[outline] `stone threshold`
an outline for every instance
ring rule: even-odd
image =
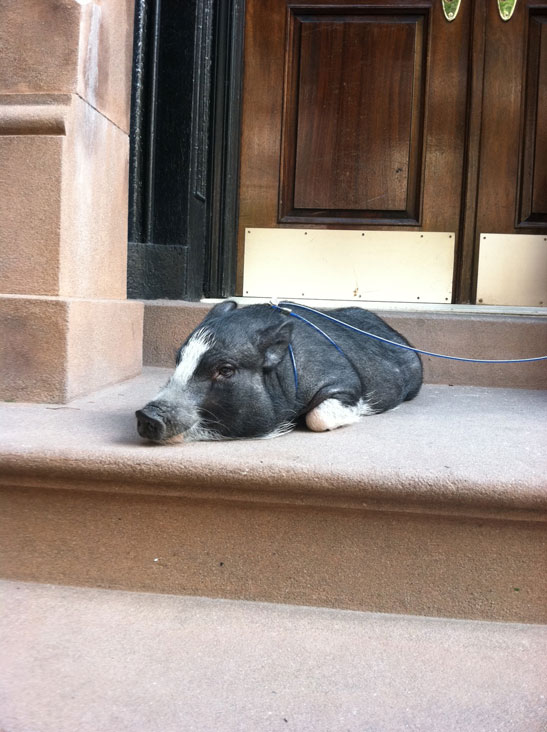
[[[382,311],[386,312],[395,311],[410,313],[470,314],[479,316],[486,315],[520,316],[525,317],[542,317],[547,319],[547,306],[535,307],[512,306],[504,305],[435,303],[423,302],[371,301],[365,301],[357,299],[347,300],[321,299],[301,298],[279,298],[316,308],[362,307],[377,312]],[[250,304],[269,303],[271,298],[244,296],[234,296],[230,298],[238,302],[242,306]],[[213,305],[223,300],[219,298],[203,298],[199,301],[205,305]]]
[[[381,316],[393,327],[404,335],[415,347],[436,353],[475,358],[498,359],[524,358],[547,355],[547,314],[545,308],[507,309],[486,310],[469,306],[420,306],[389,307],[386,303],[365,303],[367,307]],[[191,302],[171,300],[148,300],[144,302],[143,360],[146,366],[169,367],[173,365],[176,351],[184,340],[206,315],[213,305],[213,301]],[[547,370],[545,361],[511,365],[465,363],[423,356],[425,383],[507,388],[547,389]],[[360,303],[323,302],[313,302],[313,306],[330,307],[356,305]],[[249,298],[234,298],[242,305],[253,303]]]
[[[16,732],[38,729],[42,732],[119,732],[154,729],[164,732],[196,731],[287,730],[325,732],[373,730],[383,732],[405,729],[452,732],[490,732],[495,729],[528,732],[544,731],[547,718],[547,630],[545,626],[409,617],[260,603],[240,602],[0,581],[0,635],[4,671],[0,676],[3,727]]]
[[[547,460],[544,438],[547,421],[547,392],[533,390],[425,385],[417,398],[392,411],[364,419],[359,424],[326,433],[312,433],[303,428],[276,439],[203,442],[154,445],[141,440],[136,432],[134,411],[151,398],[172,373],[168,369],[146,368],[142,375],[64,404],[0,403],[0,415],[3,437],[0,447],[0,484],[188,496],[227,501],[244,501],[429,513],[540,519],[547,517]]]

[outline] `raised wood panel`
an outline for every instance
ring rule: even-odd
[[[547,226],[547,16],[535,14],[532,10],[529,25],[528,54],[525,86],[526,96],[521,180],[519,222],[519,226]]]
[[[419,224],[422,167],[423,103],[425,85],[427,9],[418,14],[365,12],[361,6],[342,14],[332,7],[320,14],[291,9],[286,84],[280,211],[280,221],[307,222],[319,219],[348,219],[392,223],[394,219]]]

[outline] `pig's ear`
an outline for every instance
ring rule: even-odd
[[[293,327],[293,323],[287,320],[279,325],[271,326],[264,329],[259,335],[259,347],[263,355],[263,367],[267,370],[274,368],[282,359],[290,343]]]
[[[237,302],[230,300],[226,300],[215,305],[209,312],[207,317],[212,317],[223,316],[227,314],[233,310],[237,308]]]

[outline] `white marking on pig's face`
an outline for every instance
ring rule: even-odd
[[[175,370],[170,382],[172,384],[183,387],[187,385],[195,372],[204,353],[212,347],[214,339],[211,333],[203,329],[196,332],[190,339],[184,347],[181,354],[181,359]]]

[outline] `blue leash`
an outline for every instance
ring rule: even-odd
[[[295,385],[295,394],[298,390],[298,376],[296,363],[294,354],[293,349],[291,344],[289,344],[288,348],[292,365],[294,377]]]
[[[284,301],[278,302],[271,300],[270,304],[272,308],[296,318],[309,325],[331,343],[341,354],[345,356],[341,348],[323,331],[319,327],[300,315],[293,312],[291,308],[298,308],[311,312],[350,330],[357,332],[371,338],[397,347],[424,355],[450,360],[477,363],[501,364],[526,363],[547,360],[547,356],[518,359],[478,359],[453,356],[426,351],[396,342],[371,333],[358,328],[327,314],[305,305]],[[296,365],[293,350],[289,345],[289,351],[295,377],[295,383],[298,387]]]

